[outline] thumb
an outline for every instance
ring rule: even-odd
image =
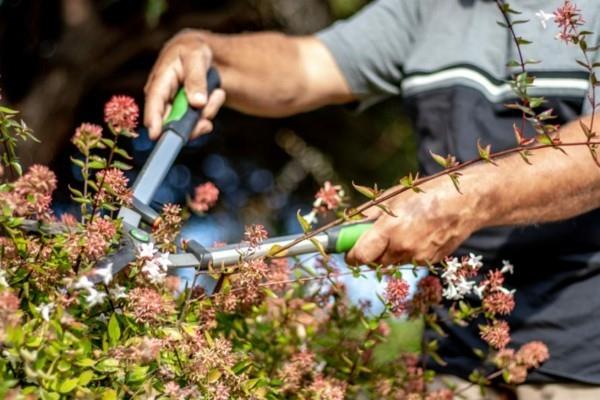
[[[382,224],[376,222],[372,228],[362,235],[350,252],[347,253],[346,262],[351,265],[360,265],[374,262],[382,256],[388,247],[389,239],[388,235],[382,230]]]

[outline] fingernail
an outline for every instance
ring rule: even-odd
[[[198,103],[205,104],[206,102],[206,96],[205,94],[200,92],[196,92],[193,96],[194,101]]]

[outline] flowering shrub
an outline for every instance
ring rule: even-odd
[[[284,258],[262,259],[250,258],[251,252],[269,236],[262,225],[247,226],[244,238],[252,249],[241,257],[239,264],[220,272],[215,265],[209,273],[226,275],[219,292],[210,295],[197,286],[181,292],[177,278],[168,275],[169,253],[176,250],[175,239],[182,224],[182,209],[176,205],[165,204],[160,220],[153,226],[155,243],[139,245],[136,260],[117,276],[109,268],[97,270],[103,281],[95,285],[86,275],[96,262],[116,247],[121,233],[121,222],[113,217],[118,206],[131,204],[131,192],[124,172],[129,155],[117,145],[121,137],[133,137],[138,108],[128,97],[116,96],[105,107],[108,137],[100,126],[84,123],[76,130],[72,141],[83,157],[72,161],[81,168],[84,181],[82,189],[71,188],[74,200],[82,205],[80,220],[69,214],[57,218],[50,207],[52,193],[57,187],[56,177],[47,167],[35,165],[13,182],[0,185],[1,218],[0,311],[1,380],[0,393],[8,398],[20,395],[54,399],[62,396],[114,398],[259,398],[340,399],[366,392],[379,398],[401,398],[409,395],[430,399],[453,397],[449,389],[427,394],[431,373],[422,369],[415,354],[398,354],[391,366],[378,363],[374,353],[390,338],[392,316],[424,317],[430,325],[437,326],[431,308],[442,302],[442,295],[456,303],[453,318],[465,322],[484,314],[489,322],[481,326],[482,337],[501,352],[491,352],[489,362],[506,373],[507,380],[518,381],[548,356],[543,345],[535,342],[515,351],[508,348],[508,326],[497,317],[505,315],[514,307],[513,294],[502,287],[503,275],[511,269],[508,265],[478,283],[474,279],[482,265],[474,254],[462,260],[449,259],[419,283],[416,295],[409,299],[409,287],[399,267],[379,268],[379,277],[389,281],[382,300],[383,310],[373,316],[368,304],[352,305],[341,280],[343,274],[324,253],[315,267]],[[344,195],[340,187],[327,182],[317,195],[315,214],[339,209]],[[192,204],[203,213],[217,201],[218,191],[210,182],[198,187]],[[44,229],[21,229],[30,219],[57,228],[50,232]],[[482,306],[469,306],[464,297],[475,294],[484,301]],[[435,357],[435,342],[430,342],[421,351]],[[2,123],[13,120],[13,112],[2,112]],[[13,127],[4,133],[19,136]],[[351,272],[361,276],[363,270],[357,269]]]
[[[117,275],[110,266],[97,271],[103,281],[93,284],[88,275],[100,259],[115,250],[122,233],[115,211],[133,201],[126,174],[130,157],[119,145],[119,140],[135,137],[139,109],[131,97],[115,95],[105,106],[106,133],[99,125],[85,123],[75,130],[72,141],[82,156],[72,160],[84,176],[82,188],[70,188],[74,201],[81,205],[79,218],[69,214],[56,217],[51,210],[52,194],[58,184],[55,176],[46,166],[34,165],[23,175],[14,151],[17,141],[32,137],[24,124],[16,121],[16,111],[0,107],[0,138],[6,150],[2,162],[6,179],[0,186],[0,396],[57,399],[63,397],[90,398],[239,399],[280,398],[336,400],[351,397],[390,399],[450,399],[466,388],[456,387],[428,391],[435,374],[422,364],[421,355],[442,364],[435,341],[424,341],[420,349],[392,355],[383,362],[378,356],[398,329],[398,317],[424,321],[432,330],[441,331],[435,311],[444,301],[453,321],[460,325],[477,323],[481,338],[489,345],[489,352],[482,355],[482,368],[471,375],[472,384],[484,385],[501,376],[508,383],[523,383],[530,369],[539,367],[550,356],[545,345],[535,340],[516,349],[510,347],[510,329],[505,319],[515,307],[514,292],[504,286],[505,275],[513,272],[511,263],[484,270],[481,257],[473,254],[460,259],[449,257],[438,265],[428,266],[429,275],[418,282],[416,292],[411,296],[405,275],[414,273],[413,266],[374,266],[377,278],[386,282],[379,312],[366,302],[352,304],[341,278],[350,273],[360,279],[369,267],[340,269],[320,247],[316,264],[283,257],[285,248],[276,249],[268,259],[251,256],[269,235],[262,225],[247,226],[244,237],[251,249],[233,266],[212,265],[209,271],[198,271],[219,279],[218,291],[210,294],[194,284],[182,291],[178,278],[169,274],[169,253],[177,250],[176,238],[183,223],[183,210],[179,205],[165,204],[160,218],[151,228],[155,242],[137,247],[135,260]],[[318,191],[311,214],[299,218],[307,239],[376,205],[391,214],[380,202],[405,190],[419,190],[419,185],[428,180],[409,175],[401,180],[402,190],[391,192],[355,185],[356,189],[371,200],[355,210],[345,210],[343,188],[328,182]],[[540,100],[526,95],[531,80],[521,59],[522,74],[514,80],[522,102],[514,104],[534,126],[539,136],[533,141],[526,141],[516,125],[517,151],[526,159],[530,145],[557,146],[556,126],[544,122],[552,113],[535,114],[531,107]],[[568,1],[554,15],[562,40],[581,45],[586,35],[577,29],[582,22],[578,9]],[[211,182],[198,187],[188,205],[197,213],[205,213],[218,201],[219,191]],[[458,188],[461,165],[451,156],[433,155]],[[310,225],[320,214],[336,212],[343,217],[312,232]],[[494,162],[490,147],[480,146],[480,161]],[[595,155],[593,126],[584,128],[590,150]],[[497,2],[504,15],[512,11],[504,2]]]

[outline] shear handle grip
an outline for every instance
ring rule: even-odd
[[[178,134],[183,140],[185,144],[188,141],[194,129],[202,114],[202,108],[197,109],[190,106],[184,89],[180,88],[173,101],[172,108],[166,120],[162,131],[171,130]],[[218,71],[212,66],[207,72],[207,89],[208,97],[216,89],[220,87],[221,83],[220,77]]]

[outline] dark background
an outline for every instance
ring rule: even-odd
[[[364,6],[367,0],[188,0],[176,1],[154,0],[43,0],[36,1],[0,0],[0,85],[2,101],[20,110],[42,144],[29,143],[21,147],[21,158],[24,164],[40,163],[51,165],[59,176],[60,188],[55,201],[57,213],[77,210],[70,202],[66,188],[67,184],[77,185],[78,173],[70,164],[69,157],[75,154],[69,140],[76,127],[83,121],[101,123],[103,104],[114,94],[126,94],[135,98],[143,107],[143,87],[148,73],[163,43],[182,28],[201,28],[228,33],[263,30],[275,30],[293,34],[308,34],[323,28],[340,18],[345,18]],[[191,218],[186,232],[206,241],[239,239],[244,224],[262,222],[271,232],[284,233],[298,230],[294,215],[299,208],[307,211],[319,186],[326,180],[345,185],[352,205],[360,202],[360,196],[348,189],[352,181],[363,184],[393,185],[401,175],[416,168],[413,139],[399,100],[393,99],[379,104],[360,114],[343,107],[331,107],[285,119],[260,119],[224,109],[217,118],[214,133],[189,146],[182,154],[157,195],[155,207],[164,202],[183,202],[195,185],[211,179],[223,193],[218,205],[208,216]],[[142,128],[140,137],[130,144],[138,169],[153,146]],[[135,178],[135,168],[129,176]]]

